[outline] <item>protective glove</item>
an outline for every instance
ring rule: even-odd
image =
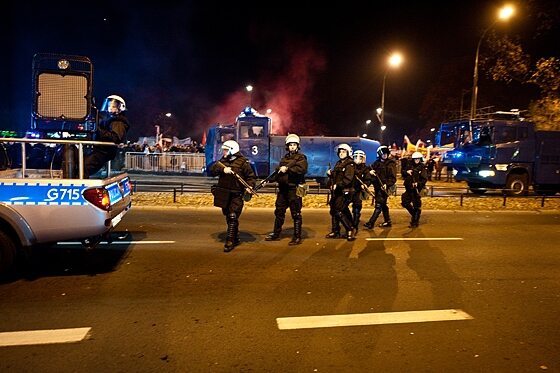
[[[372,170],[368,173],[370,173],[370,175],[376,176],[376,171],[374,170]]]
[[[286,166],[282,166],[279,168],[279,172],[282,173],[286,173],[288,171],[288,167]]]
[[[233,174],[233,169],[232,171],[231,167],[227,167],[226,165],[223,170],[224,174]]]

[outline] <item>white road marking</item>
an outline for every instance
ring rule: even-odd
[[[7,346],[32,345],[41,344],[68,343],[78,342],[86,338],[92,327],[84,327],[82,328],[56,329],[27,331],[7,332],[0,333],[0,347]]]
[[[370,325],[390,324],[423,322],[446,321],[474,319],[473,317],[461,310],[449,309],[444,310],[407,311],[399,312],[374,313],[354,314],[315,316],[291,317],[277,318],[277,322],[279,330],[333,327],[347,326]]]
[[[428,237],[412,238],[400,237],[396,237],[394,238],[366,238],[367,241],[437,241],[458,240],[463,240],[463,238],[451,237],[431,237],[433,238]]]
[[[109,244],[111,245],[119,245],[138,244],[173,244],[177,241],[113,241]],[[59,242],[56,244],[61,245],[81,245],[81,242],[75,242],[69,241],[67,242]],[[99,243],[99,245],[107,245],[108,243],[105,241]]]

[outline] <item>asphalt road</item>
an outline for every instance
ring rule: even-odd
[[[76,342],[8,346],[0,347],[0,372],[151,372],[156,371],[211,372],[503,372],[560,371],[560,258],[557,247],[560,236],[560,212],[488,212],[424,211],[419,229],[406,228],[408,218],[402,210],[393,212],[394,227],[360,232],[356,241],[324,239],[330,220],[325,209],[304,210],[304,244],[293,247],[287,245],[292,231],[289,217],[281,242],[266,242],[263,237],[273,225],[272,208],[251,208],[242,214],[240,226],[242,244],[229,253],[222,252],[226,222],[217,208],[135,208],[121,221],[113,244],[86,253],[72,242],[38,250],[32,265],[0,286],[0,345],[10,339],[6,332],[86,328],[87,333]],[[448,316],[469,316],[441,322]],[[302,319],[306,316],[332,316],[328,318]],[[424,310],[434,317],[428,322]]]

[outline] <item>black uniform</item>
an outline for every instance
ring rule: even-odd
[[[407,163],[407,169],[402,171],[402,175],[404,179],[405,192],[401,196],[401,204],[411,214],[411,220],[410,227],[417,227],[420,219],[422,202],[420,193],[427,181],[427,175],[426,166],[420,161],[417,165],[414,160],[410,160]],[[412,174],[407,173],[408,169],[412,171]]]
[[[387,158],[384,160],[379,157],[371,166],[372,171],[375,171],[375,175],[372,175],[372,181],[375,191],[375,204],[374,211],[368,222],[363,225],[369,229],[373,228],[380,214],[383,214],[384,222],[380,224],[380,227],[390,227],[392,224],[387,203],[389,195],[389,189],[395,185],[396,181],[396,162],[391,158]]]
[[[211,165],[209,171],[212,176],[219,176],[217,185],[224,199],[222,206],[222,214],[226,217],[227,231],[226,242],[224,246],[224,251],[230,251],[235,246],[239,244],[238,231],[238,220],[242,212],[244,204],[243,196],[245,192],[245,186],[232,174],[226,174],[223,172],[224,166],[229,167],[252,187],[254,187],[256,181],[256,177],[249,163],[248,159],[238,152],[236,154],[221,158],[219,161]]]
[[[326,237],[329,238],[336,238],[340,237],[340,222],[346,230],[346,239],[353,240],[355,235],[355,231],[352,224],[352,216],[348,207],[352,200],[354,190],[353,186],[355,170],[355,164],[352,158],[349,156],[338,161],[331,173],[330,178],[332,192],[330,201],[331,231]]]
[[[358,231],[361,214],[363,200],[367,199],[367,193],[363,189],[363,185],[356,179],[359,178],[365,184],[368,186],[371,185],[371,175],[369,174],[370,168],[367,164],[363,163],[355,163],[355,175],[354,182],[353,186],[355,191],[352,198],[352,217],[353,227]]]
[[[127,117],[122,113],[112,115],[100,122],[95,137],[96,141],[112,142],[116,144],[124,143],[126,139],[126,134],[130,126]],[[118,149],[114,146],[94,146],[89,154],[85,155],[84,160],[85,177],[92,175],[99,171],[105,163],[115,158]]]
[[[289,207],[294,226],[293,237],[289,244],[294,245],[301,243],[302,223],[302,217],[301,213],[302,207],[302,197],[297,196],[296,191],[298,184],[305,184],[305,174],[307,173],[308,165],[307,159],[305,155],[296,151],[295,153],[288,153],[281,159],[276,171],[282,166],[288,167],[287,172],[283,173],[278,172],[275,177],[271,177],[270,181],[278,183],[278,192],[275,204],[275,219],[273,232],[266,236],[265,240],[278,240],[285,220],[285,214],[288,207]]]

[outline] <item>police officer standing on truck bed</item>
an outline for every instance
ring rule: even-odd
[[[418,227],[421,213],[421,208],[422,204],[421,197],[421,192],[427,181],[427,174],[426,167],[423,162],[423,155],[419,152],[414,152],[411,157],[412,161],[407,162],[407,169],[400,171],[404,179],[405,192],[401,196],[401,204],[411,214],[411,221],[409,227],[410,228]]]
[[[378,226],[383,228],[392,226],[392,222],[390,217],[389,210],[387,203],[390,191],[396,182],[396,163],[390,156],[390,151],[388,147],[383,145],[378,148],[377,151],[378,159],[372,164],[370,173],[375,191],[375,205],[373,214],[368,221],[363,225],[368,229],[374,228],[376,221],[381,213],[385,221]]]
[[[238,178],[238,177],[245,181],[251,188],[255,185],[256,177],[251,167],[247,158],[240,153],[239,144],[233,140],[227,140],[222,145],[223,157],[218,161],[211,165],[209,169],[211,176],[219,176],[218,181],[217,188],[213,191],[215,199],[215,205],[222,208],[222,213],[226,218],[227,228],[226,241],[224,247],[224,252],[229,252],[240,243],[238,235],[238,220],[242,212],[244,201],[243,197],[245,193],[252,192]]]
[[[359,228],[362,206],[362,201],[367,199],[366,189],[371,183],[371,175],[369,174],[370,168],[366,163],[366,153],[360,149],[353,152],[353,157],[355,165],[355,169],[354,188],[355,192],[352,198],[352,206],[353,226],[357,232]]]
[[[127,132],[130,126],[126,114],[126,104],[122,97],[115,95],[110,95],[105,99],[100,112],[106,116],[99,124],[93,140],[97,141],[112,142],[116,144],[120,144],[125,142]],[[117,153],[117,146],[101,146],[95,145],[90,153],[84,156],[84,167],[85,173],[84,177],[86,178],[98,172],[103,166],[107,162],[114,159]]]
[[[352,156],[352,148],[347,144],[341,144],[336,147],[339,159],[335,165],[334,169],[327,171],[330,181],[331,194],[330,199],[331,232],[326,235],[326,238],[340,238],[340,222],[345,227],[347,240],[351,241],[355,239],[356,231],[352,224],[352,216],[348,207],[352,199],[354,191],[353,186],[355,171],[355,165]]]
[[[293,236],[288,245],[297,245],[301,243],[302,225],[302,216],[301,212],[303,203],[302,196],[298,196],[297,188],[305,183],[305,175],[307,172],[308,164],[306,156],[300,152],[300,138],[295,134],[288,134],[285,140],[287,153],[282,158],[273,176],[269,181],[278,183],[278,191],[275,204],[275,209],[274,213],[275,217],[273,232],[269,233],[264,239],[268,241],[274,241],[279,240],[280,235],[285,218],[285,214],[288,207],[289,207],[294,226]]]

